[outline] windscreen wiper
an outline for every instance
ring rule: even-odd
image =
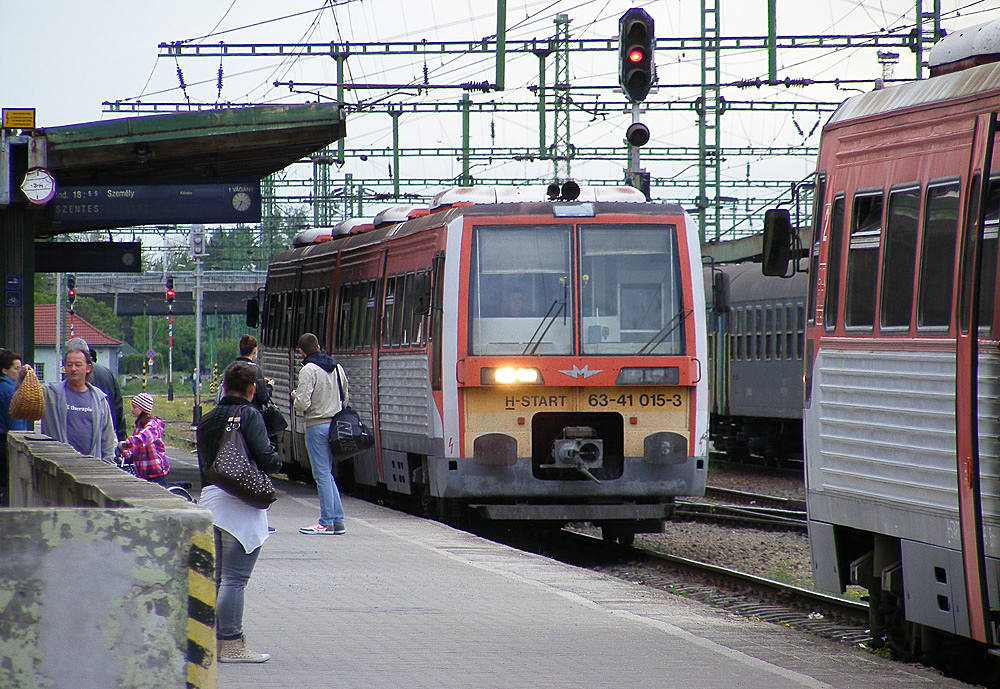
[[[522,355],[534,355],[542,340],[558,316],[565,311],[566,303],[566,299],[557,299],[554,300],[536,328],[536,330],[530,339]]]
[[[678,328],[683,322],[686,317],[690,315],[694,310],[682,310],[676,314],[637,352],[637,355],[643,355],[651,353],[661,342]]]

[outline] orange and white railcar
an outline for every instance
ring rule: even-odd
[[[997,237],[1000,209],[1000,150],[997,122],[1000,106],[1000,21],[946,37],[931,50],[931,78],[852,97],[837,110],[823,130],[818,163],[806,341],[804,425],[808,514],[815,584],[835,592],[855,583],[870,592],[872,636],[905,657],[919,658],[948,653],[949,639],[973,639],[981,650],[1000,647],[1000,361],[998,356]]]
[[[345,367],[350,380],[351,404],[376,429],[376,447],[338,467],[342,483],[419,499],[440,516],[472,511],[486,519],[549,522],[590,521],[602,527],[607,537],[629,541],[636,532],[660,530],[676,496],[701,495],[705,486],[707,418],[705,307],[697,231],[691,219],[679,206],[649,203],[632,188],[584,188],[574,201],[549,200],[544,187],[509,190],[462,188],[441,192],[427,210],[397,207],[354,229],[332,228],[329,239],[280,253],[269,267],[263,310],[263,367],[276,381],[275,399],[287,415],[298,364],[294,348],[300,334],[313,331]],[[290,468],[307,468],[301,419],[294,415],[280,447]]]

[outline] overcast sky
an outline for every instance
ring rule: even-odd
[[[184,41],[188,44],[411,41],[430,40],[478,40],[496,33],[495,5],[487,0],[254,0],[44,0],[26,5],[0,0],[5,16],[0,51],[0,106],[36,108],[38,126],[53,126],[121,117],[104,111],[103,101],[184,102],[303,102],[317,95],[293,92],[272,82],[335,82],[336,63],[327,57],[227,59],[160,56],[159,43]],[[507,0],[508,39],[546,38],[554,34],[556,13],[569,15],[571,38],[616,37],[618,17],[631,6],[643,6],[655,19],[657,36],[697,36],[701,19],[698,0]],[[778,34],[861,34],[906,32],[913,25],[914,0],[778,0]],[[495,80],[493,60],[482,54],[384,57],[356,55],[350,58],[348,79],[353,82],[408,83],[427,73],[432,84]],[[723,116],[724,146],[815,145],[824,115],[775,114],[765,117],[731,113]],[[872,79],[882,73],[873,49],[849,49],[833,54],[791,49],[779,54],[779,78]],[[499,114],[475,118],[472,130],[473,146],[537,146],[537,115]],[[461,146],[461,120],[457,114],[406,115],[400,120],[404,146]],[[578,146],[618,146],[631,115],[625,110],[611,118],[595,118],[582,109],[572,115],[572,142]],[[758,36],[766,33],[766,0],[719,0],[723,36]],[[508,56],[505,92],[473,95],[473,101],[535,102],[529,87],[538,83],[538,59],[530,55]],[[656,146],[696,146],[695,115],[658,113],[645,115]],[[571,84],[616,85],[617,57],[612,53],[571,53]],[[950,31],[1000,18],[996,0],[942,0],[943,26]],[[818,87],[794,90],[766,88],[724,92],[728,99],[841,101],[852,93],[844,88]],[[355,115],[348,122],[349,146],[391,147],[390,118],[383,114]],[[698,52],[657,52],[657,66],[661,84],[697,82]],[[726,51],[722,58],[722,80],[730,81],[766,76],[766,56],[759,51]],[[811,169],[809,161],[739,160],[725,169],[729,179],[771,175],[776,164],[791,178],[804,177]],[[551,172],[552,164],[494,160],[478,166],[477,175],[542,180]],[[446,176],[460,173],[458,161],[404,159],[402,174],[412,176]],[[386,158],[350,162],[334,176],[350,173],[361,179],[388,179]],[[388,96],[391,102],[459,101],[460,91],[444,90],[418,95],[411,90]],[[596,176],[621,175],[620,160],[602,164],[576,163],[574,174]],[[692,101],[698,90],[660,88],[649,99]],[[688,174],[690,163],[660,164],[650,171],[661,178]],[[581,104],[622,97],[597,89],[573,94]],[[913,54],[904,51],[894,72],[897,77],[914,76]],[[351,91],[348,102],[387,96],[384,92]],[[333,88],[317,90],[323,99],[334,95]],[[555,80],[550,63],[547,83]]]

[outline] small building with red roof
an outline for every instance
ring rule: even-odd
[[[61,379],[61,359],[56,350],[56,304],[36,304],[34,308],[35,324],[34,339],[36,360],[32,363],[39,378],[43,383]],[[62,325],[63,335],[60,339],[59,346],[64,347],[66,341],[74,337],[82,337],[97,354],[97,361],[107,367],[117,376],[123,343],[100,330],[76,314],[72,316],[64,310],[62,317]]]

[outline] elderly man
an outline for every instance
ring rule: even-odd
[[[42,433],[59,441],[69,444],[82,454],[113,461],[117,440],[114,429],[112,412],[105,393],[87,382],[87,377],[93,368],[87,346],[68,343],[63,360],[64,380],[44,384],[45,414],[41,423]]]

